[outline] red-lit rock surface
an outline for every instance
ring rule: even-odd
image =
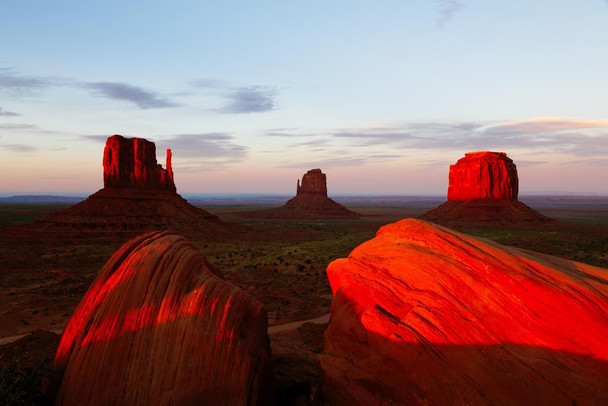
[[[65,210],[53,214],[43,220],[33,223],[30,229],[42,235],[46,233],[54,238],[64,238],[75,236],[86,238],[102,238],[107,235],[116,238],[132,237],[147,231],[167,229],[187,234],[201,234],[213,235],[235,229],[235,225],[223,222],[216,216],[200,208],[191,205],[176,192],[171,164],[171,151],[167,150],[166,170],[156,162],[154,143],[140,138],[126,138],[115,134],[107,139],[104,153],[103,164],[104,188],[98,191],[85,200]]]
[[[359,217],[359,214],[348,209],[331,199],[327,195],[327,185],[326,174],[322,173],[321,169],[312,169],[303,175],[301,185],[299,179],[297,185],[296,196],[286,202],[284,206],[278,208],[242,213],[245,217],[263,218],[308,219],[312,220],[317,219],[355,219]]]
[[[516,166],[510,158],[503,152],[480,151],[468,153],[455,164],[450,166],[449,174],[448,201],[457,201],[479,199],[516,200],[518,196],[518,178]]]
[[[325,334],[324,352],[318,358],[322,373],[322,389],[328,402],[337,405],[401,404],[531,404],[608,404],[608,270],[550,256],[516,249],[466,235],[419,220],[407,219],[381,228],[375,238],[359,246],[346,258],[336,260],[329,265],[327,273],[335,297],[332,304],[330,325]]]
[[[171,167],[171,151],[167,149],[166,170],[156,161],[156,148],[154,143],[141,138],[126,138],[119,135],[113,135],[107,139],[104,151],[103,165],[104,169],[104,187],[120,188],[155,189],[165,189],[176,192]]]
[[[516,166],[510,158],[503,152],[480,151],[468,153],[455,164],[450,166],[449,176],[448,201],[423,215],[423,219],[449,226],[486,225],[531,225],[554,222],[553,220],[539,213],[518,200],[518,193],[519,183]]]
[[[246,293],[224,281],[202,255],[185,238],[166,232],[153,232],[132,239],[116,252],[101,271],[72,316],[62,336],[55,358],[55,365],[64,373],[56,404],[70,405],[155,404],[265,404],[273,399],[266,312],[261,304]]]

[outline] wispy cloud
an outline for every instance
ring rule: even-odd
[[[349,156],[335,157],[309,161],[305,162],[294,162],[282,165],[283,168],[311,168],[315,167],[326,168],[344,167],[355,166],[360,166],[372,162],[385,162],[394,160],[402,157],[401,155],[385,154],[378,154],[376,155],[361,155]]]
[[[452,20],[457,12],[462,9],[463,5],[462,2],[455,0],[437,0],[439,9],[438,11],[439,15],[438,14],[437,26],[442,29],[446,24]]]
[[[175,107],[177,104],[159,95],[152,91],[124,83],[116,82],[94,82],[83,84],[83,86],[93,91],[95,95],[111,99],[131,102],[141,109],[162,108]]]
[[[227,133],[201,133],[199,134],[179,134],[159,141],[156,143],[164,148],[171,148],[177,156],[188,158],[212,159],[223,158],[242,158],[246,155],[248,148],[234,142],[235,138],[231,135]]]
[[[7,111],[0,107],[0,116],[11,117],[21,116],[20,115],[20,114],[13,112]]]
[[[391,128],[338,130],[332,136],[337,139],[350,140],[349,146],[367,147],[384,145],[393,148],[407,148],[425,150],[453,150],[468,151],[475,150],[518,149],[539,150],[578,155],[597,155],[608,154],[608,120],[574,120],[558,118],[537,118],[539,119],[503,122],[425,122],[405,123]],[[605,128],[606,132],[597,132]]]
[[[34,147],[29,145],[21,144],[4,144],[0,146],[3,150],[4,149],[14,152],[30,152],[37,151],[37,148]]]
[[[233,90],[225,96],[229,101],[229,103],[218,110],[221,112],[234,114],[253,113],[257,113],[270,111],[276,108],[274,99],[277,93],[275,89],[270,87],[254,86],[250,87],[242,87]]]
[[[7,91],[20,94],[30,93],[33,91],[38,90],[55,85],[61,82],[60,79],[49,77],[25,75],[21,74],[12,68],[6,67],[0,67],[0,91]]]
[[[22,130],[33,129],[37,129],[39,128],[37,125],[33,124],[26,124],[18,123],[12,124],[2,123],[4,124],[0,124],[0,129],[13,130]]]

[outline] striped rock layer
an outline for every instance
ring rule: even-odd
[[[322,373],[322,389],[327,400],[334,405],[400,404],[608,404],[608,270],[546,255],[520,250],[463,234],[419,220],[407,219],[381,228],[375,238],[359,246],[346,258],[336,260],[329,265],[327,273],[335,297],[332,304],[330,324],[326,332],[323,352],[318,358]]]
[[[267,315],[262,305],[246,293],[224,281],[202,255],[185,238],[166,232],[152,232],[130,240],[105,265],[75,311],[62,336],[55,358],[55,365],[63,374],[56,403],[60,405],[157,404],[266,404],[272,394]]]

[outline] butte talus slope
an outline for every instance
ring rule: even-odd
[[[211,235],[224,232],[232,226],[206,211],[190,204],[177,193],[171,163],[171,150],[167,150],[166,169],[157,163],[155,143],[139,138],[126,138],[118,135],[107,138],[103,160],[103,168],[104,188],[90,196],[85,200],[65,210],[51,215],[44,219],[33,224],[31,228],[44,233],[54,234],[58,237],[76,235],[102,235],[133,236],[150,230],[174,230],[185,234],[198,233]]]
[[[357,219],[359,214],[350,210],[328,197],[327,186],[327,179],[326,174],[319,169],[312,169],[303,175],[301,185],[299,179],[297,183],[296,196],[289,200],[282,206],[278,208],[249,212],[245,214],[246,217],[315,220],[334,219]]]
[[[608,404],[608,270],[551,256],[524,251],[466,235],[424,221],[408,219],[382,227],[374,238],[353,250],[348,258],[338,259],[329,265],[327,272],[334,296],[329,327],[326,331],[323,353],[318,357],[322,373],[322,389],[327,401],[336,405],[399,404]]]
[[[447,226],[502,225],[536,225],[554,222],[518,200],[519,182],[516,166],[510,158],[503,152],[480,151],[468,153],[455,164],[450,166],[448,193],[448,201],[423,215],[423,219]]]
[[[212,265],[184,238],[168,232],[151,232],[130,240],[115,253],[103,268],[79,304],[65,329],[55,356],[55,365],[63,376],[56,403],[62,405],[155,404],[267,404],[273,400],[273,387],[266,311],[260,302],[222,279]]]

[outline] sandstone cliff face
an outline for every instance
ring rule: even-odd
[[[234,224],[224,222],[214,215],[190,204],[176,192],[171,162],[171,149],[167,150],[166,169],[157,163],[155,153],[155,143],[139,138],[126,138],[116,134],[107,139],[103,157],[104,177],[104,188],[91,195],[85,200],[65,210],[54,213],[42,220],[32,224],[33,232],[55,239],[109,239],[122,241],[147,231],[158,230],[170,230],[189,235],[197,234],[211,236],[236,231],[240,228]]]
[[[516,166],[510,158],[503,152],[480,151],[468,153],[455,164],[450,166],[449,176],[448,201],[458,201],[478,199],[517,200],[518,194],[518,178]]]
[[[516,166],[510,158],[503,152],[480,151],[468,153],[455,164],[450,166],[448,194],[448,201],[424,214],[421,218],[451,227],[462,226],[495,225],[541,225],[555,221],[534,210],[518,200],[518,187],[519,183]]]
[[[324,349],[318,360],[322,371],[322,389],[328,401],[337,405],[404,404],[607,404],[608,400],[608,270],[554,257],[519,250],[462,234],[423,221],[408,219],[382,227],[374,238],[358,247],[346,258],[331,262],[327,272],[334,296],[329,327],[326,331]]]
[[[319,195],[327,197],[327,185],[326,174],[322,173],[321,169],[310,169],[307,173],[303,175],[301,185],[298,179],[297,187],[296,196],[306,194]]]
[[[141,138],[126,138],[119,135],[113,135],[107,139],[103,157],[104,179],[104,187],[150,189],[164,189],[176,192],[171,165],[171,151],[167,149],[167,169],[163,169],[156,159],[156,148],[154,143]]]
[[[302,176],[302,184],[298,180],[296,195],[295,197],[287,201],[280,212],[287,218],[316,219],[347,219],[357,218],[358,214],[349,210],[340,204],[331,199],[327,195],[327,183],[326,174],[322,173],[321,169],[312,169]]]
[[[106,264],[76,309],[63,334],[55,358],[55,364],[64,373],[57,400],[59,405],[158,404],[265,404],[272,400],[271,374],[266,312],[258,301],[220,278],[217,272],[185,238],[165,232],[153,232],[138,237],[125,244]]]

